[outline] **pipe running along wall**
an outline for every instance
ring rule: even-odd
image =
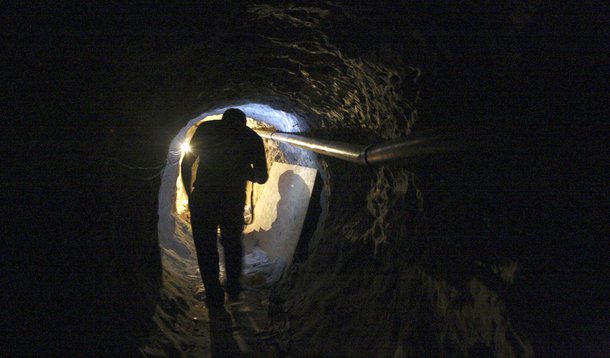
[[[504,142],[511,137],[508,133],[501,134],[504,140],[499,140],[498,135],[482,131],[431,133],[424,135],[412,135],[402,138],[398,138],[383,142],[366,145],[339,142],[309,137],[297,134],[257,130],[256,132],[262,137],[286,143],[318,153],[365,166],[398,163],[404,164],[411,163],[421,160],[429,160],[435,156],[451,153],[475,151],[499,149],[506,150],[518,150],[518,147],[509,147]]]

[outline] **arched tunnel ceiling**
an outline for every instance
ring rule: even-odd
[[[140,63],[141,56],[125,59],[133,62],[133,67],[127,70],[140,75],[132,77],[137,88],[141,88],[150,96],[149,100],[155,102],[160,98],[172,108],[202,112],[208,107],[223,105],[227,102],[261,102],[300,116],[312,127],[339,127],[368,128],[374,123],[370,131],[387,138],[408,132],[410,124],[417,118],[411,111],[418,95],[416,85],[418,69],[405,66],[397,51],[390,44],[410,35],[404,31],[388,32],[395,38],[386,38],[383,43],[372,46],[367,42],[359,40],[365,48],[338,48],[334,41],[343,41],[345,37],[358,34],[363,37],[368,29],[341,28],[334,25],[337,20],[349,23],[351,17],[365,21],[369,15],[347,8],[332,6],[323,9],[310,6],[284,5],[280,6],[261,5],[246,7],[233,17],[239,26],[225,26],[222,31],[209,30],[229,20],[212,17],[208,26],[195,26],[189,42],[170,43],[167,47],[176,49],[166,58],[162,57],[145,64]],[[148,52],[147,41],[134,40],[134,47]],[[134,91],[138,98],[127,97],[123,101],[141,101],[142,91]],[[379,102],[372,97],[386,99]],[[153,102],[150,110],[157,109]]]
[[[209,116],[221,114],[229,108],[237,108],[241,110],[249,117],[265,123],[272,126],[277,130],[287,132],[304,132],[308,130],[307,124],[302,119],[291,113],[287,113],[283,111],[274,109],[268,105],[259,103],[240,103],[241,101],[227,107],[222,107],[214,109],[204,113],[189,121],[187,125],[191,126],[195,124],[199,121]]]

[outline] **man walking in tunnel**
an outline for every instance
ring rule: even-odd
[[[182,179],[188,195],[192,229],[199,267],[206,294],[206,304],[211,307],[224,305],[224,293],[219,280],[219,258],[217,248],[217,230],[220,226],[222,244],[224,249],[226,273],[226,290],[229,300],[237,300],[241,291],[240,278],[242,263],[242,249],[241,237],[243,229],[246,180],[261,183],[267,182],[268,177],[264,146],[261,138],[252,130],[246,126],[246,116],[240,109],[230,108],[223,113],[222,120],[205,122],[198,127],[190,142],[191,150],[184,156],[181,166]],[[199,162],[194,183],[191,187],[192,167],[197,158]]]

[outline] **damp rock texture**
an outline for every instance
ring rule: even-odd
[[[277,293],[274,310],[290,322],[290,356],[490,356],[527,357],[544,348],[544,341],[559,342],[552,332],[540,332],[537,327],[558,312],[539,299],[561,296],[560,281],[573,279],[566,275],[549,284],[553,290],[527,302],[541,272],[552,275],[561,265],[546,266],[537,260],[545,257],[545,245],[554,243],[555,228],[541,227],[525,212],[539,213],[553,206],[552,202],[541,203],[524,194],[534,192],[545,201],[551,198],[536,170],[549,171],[544,155],[536,154],[531,138],[518,132],[515,151],[482,152],[428,159],[411,165],[364,168],[320,156],[319,163],[324,183],[322,220],[310,242],[308,257],[292,267],[291,273]],[[336,3],[312,4],[305,3],[283,4],[252,4],[209,26],[193,24],[193,40],[162,61],[151,63],[144,79],[165,75],[163,82],[181,89],[174,93],[150,91],[179,107],[187,103],[197,110],[233,103],[255,101],[295,113],[311,128],[311,134],[334,140],[363,144],[409,135],[412,131],[466,129],[484,126],[500,131],[521,126],[531,98],[522,98],[524,76],[538,68],[530,68],[528,48],[518,43],[528,37],[525,28],[539,26],[534,18],[541,10],[535,4],[489,5],[469,4],[438,7],[385,4],[356,6]],[[540,123],[529,123],[533,135]],[[183,70],[167,72],[171,66]],[[536,257],[527,257],[533,248]]]
[[[63,83],[52,76],[48,82],[68,87],[66,98],[81,98],[79,110],[88,114],[69,117],[53,106],[62,126],[43,128],[44,136],[65,144],[36,149],[45,157],[75,152],[79,160],[40,165],[56,183],[55,173],[88,172],[87,176],[65,182],[78,189],[82,214],[95,218],[86,225],[72,215],[59,265],[47,264],[46,276],[64,275],[70,289],[49,295],[68,308],[69,297],[83,297],[74,313],[51,327],[80,327],[84,338],[72,332],[65,353],[79,352],[79,345],[96,347],[97,353],[135,353],[151,356],[187,356],[195,350],[194,314],[201,311],[196,296],[197,276],[188,224],[178,211],[175,193],[160,193],[156,203],[149,194],[172,181],[155,167],[176,155],[170,142],[193,118],[222,107],[259,103],[294,115],[309,136],[357,144],[369,144],[411,135],[434,136],[463,131],[478,150],[448,153],[370,168],[319,155],[316,163],[322,184],[319,202],[322,213],[285,277],[265,301],[277,338],[276,353],[292,357],[462,357],[601,356],[608,352],[608,279],[601,274],[607,261],[608,206],[606,133],[600,123],[605,105],[588,86],[599,84],[598,67],[608,56],[597,48],[603,35],[594,2],[572,5],[567,9],[542,1],[410,3],[399,1],[381,1],[364,4],[337,1],[245,2],[203,3],[180,10],[159,4],[136,9],[128,6],[104,9],[99,24],[94,7],[62,13],[91,16],[91,27],[54,24],[68,59],[87,54],[94,65],[75,68]],[[280,144],[273,155],[289,163],[306,164]],[[81,51],[73,50],[63,37],[78,27]],[[158,251],[152,249],[157,225],[160,234],[181,239],[162,242]],[[164,226],[150,217],[169,211],[172,226]],[[28,292],[29,301],[43,308],[56,307]],[[124,186],[121,169],[139,174]],[[69,270],[70,258],[90,271]],[[15,277],[38,277],[38,268],[31,275],[14,269]],[[36,325],[36,317],[24,316],[28,328]],[[21,349],[35,340],[20,338]],[[67,202],[60,189],[50,191]],[[91,125],[82,129],[84,118],[91,118]],[[77,139],[84,136],[91,139],[87,146]],[[56,318],[68,309],[54,309]],[[83,73],[86,85],[73,73]],[[100,166],[112,157],[112,166]]]

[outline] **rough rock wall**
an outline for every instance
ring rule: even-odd
[[[15,60],[4,74],[19,89],[6,91],[13,105],[2,133],[8,135],[8,170],[2,172],[12,212],[5,266],[12,286],[3,291],[3,299],[15,314],[3,320],[3,338],[20,353],[62,352],[119,355],[141,343],[145,329],[130,318],[148,313],[160,278],[158,258],[145,234],[151,211],[133,212],[138,205],[151,209],[149,184],[123,186],[120,174],[100,169],[107,159],[106,140],[110,134],[125,141],[121,159],[132,159],[131,164],[153,166],[163,161],[170,141],[187,121],[211,108],[256,100],[299,115],[318,136],[360,143],[446,126],[466,127],[486,125],[503,134],[506,126],[523,128],[526,146],[497,161],[484,152],[468,159],[453,158],[401,168],[362,169],[335,160],[323,160],[326,221],[311,242],[309,259],[297,267],[277,303],[291,322],[295,355],[318,351],[324,343],[341,353],[368,343],[361,352],[415,356],[429,348],[437,355],[530,354],[529,342],[540,355],[600,355],[607,338],[607,281],[601,273],[607,258],[607,144],[603,125],[608,101],[599,99],[600,68],[607,62],[606,29],[592,0],[561,6],[542,1],[482,2],[413,4],[391,1],[360,6],[344,3],[296,1],[292,5],[198,2],[198,7],[180,10],[162,4],[49,8],[28,6],[19,14],[20,3],[9,4],[3,18],[7,31],[9,60]],[[119,212],[139,220],[123,220],[118,233],[109,225],[116,210],[111,195],[122,200]],[[186,312],[182,301],[162,302],[169,312]],[[151,264],[150,277],[142,271],[142,261]],[[135,261],[128,258],[134,252],[148,252]],[[140,301],[145,285],[153,291]],[[313,335],[312,347],[302,346]],[[362,337],[359,343],[344,337]]]
[[[513,280],[512,262],[478,257],[496,252],[473,253],[482,242],[483,225],[461,223],[462,219],[481,222],[485,209],[463,215],[444,211],[432,219],[425,217],[436,213],[427,206],[440,206],[442,210],[457,210],[478,205],[477,198],[462,194],[467,203],[452,207],[428,198],[428,192],[418,188],[418,180],[432,189],[431,197],[443,184],[434,182],[434,171],[424,171],[420,176],[403,168],[387,167],[374,169],[360,168],[335,160],[322,160],[325,194],[328,199],[327,216],[311,244],[309,257],[286,285],[283,310],[291,319],[293,349],[289,352],[296,356],[327,355],[371,356],[467,355],[532,356],[532,347],[512,326],[502,297],[494,286],[476,274],[477,268],[494,277],[504,274],[507,285]],[[414,61],[437,49],[423,43],[409,16],[402,18],[405,8],[352,7],[327,4],[323,6],[297,5],[254,5],[243,14],[244,24],[219,38],[185,48],[171,58],[172,64],[198,63],[188,68],[192,75],[176,74],[194,90],[204,107],[223,104],[231,99],[265,101],[280,108],[288,106],[301,116],[318,134],[333,139],[362,144],[409,134],[417,123],[421,88],[437,86],[430,73],[427,85],[419,84],[422,67],[434,68],[434,63]],[[462,192],[463,188],[452,187],[444,192],[449,196]],[[472,226],[468,234],[458,233],[461,224]],[[478,182],[464,182],[471,192]],[[453,242],[475,240],[474,244]],[[459,251],[460,245],[473,246]]]
[[[456,234],[447,229],[431,230],[427,226],[444,224],[426,217],[431,211],[429,206],[442,204],[428,202],[427,190],[418,188],[418,176],[399,168],[361,169],[335,163],[326,167],[327,188],[331,188],[328,216],[311,247],[309,259],[294,271],[294,275],[280,291],[285,301],[278,299],[284,319],[289,320],[294,333],[291,353],[297,356],[325,355],[350,356],[532,356],[532,348],[527,339],[512,326],[500,289],[514,280],[515,262],[507,263],[486,257],[478,235],[485,235],[482,229],[471,237]],[[479,241],[478,254],[464,250],[458,252],[460,244],[441,242],[453,240]],[[497,265],[496,275],[481,262]],[[456,220],[450,216],[444,216],[443,221]]]

